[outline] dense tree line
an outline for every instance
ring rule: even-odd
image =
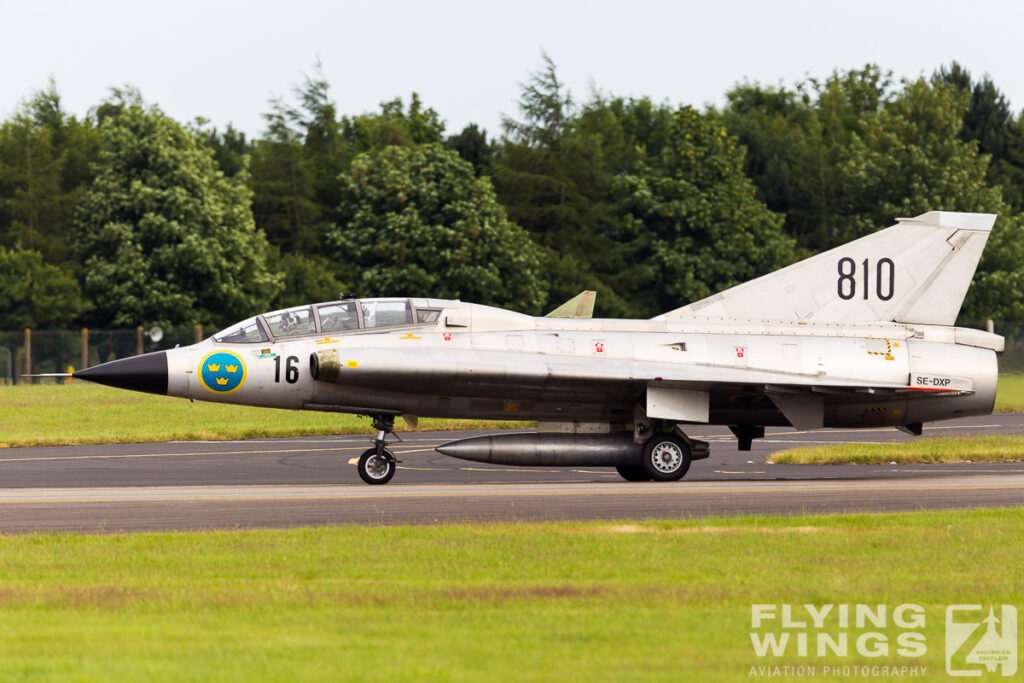
[[[410,295],[456,297],[537,314],[586,289],[598,290],[598,315],[650,317],[928,209],[1001,214],[962,314],[965,319],[1024,320],[1024,112],[1015,114],[995,84],[953,63],[928,78],[899,82],[873,64],[784,87],[742,82],[727,93],[724,107],[704,109],[595,92],[578,101],[560,79],[555,64],[545,56],[539,70],[522,83],[518,110],[494,137],[474,124],[449,133],[441,116],[416,96],[384,102],[375,113],[343,114],[318,67],[286,96],[269,102],[263,135],[251,140],[231,126],[221,130],[200,119],[186,124],[173,120],[131,88],[117,89],[82,118],[65,111],[53,82],[27,99],[0,127],[0,328],[224,324],[270,308],[336,298],[342,290],[365,296]]]

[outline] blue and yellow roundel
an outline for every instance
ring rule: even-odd
[[[246,367],[240,356],[230,351],[214,351],[204,357],[199,367],[199,377],[202,384],[206,389],[218,394],[226,394],[234,392],[243,386],[246,378]]]

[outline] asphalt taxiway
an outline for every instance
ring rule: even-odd
[[[424,523],[493,520],[577,520],[741,514],[901,510],[1024,505],[1024,463],[965,463],[953,465],[875,466],[807,466],[770,464],[772,452],[798,445],[859,442],[893,443],[913,438],[893,429],[795,431],[774,428],[748,452],[737,451],[735,440],[725,428],[695,427],[689,433],[712,443],[711,458],[695,462],[684,481],[669,483],[626,483],[608,468],[519,468],[472,463],[442,456],[433,450],[437,444],[486,432],[427,432],[403,434],[393,448],[402,463],[390,485],[370,486],[360,483],[353,460],[369,446],[368,436],[321,437],[11,449],[0,450],[0,532],[69,530],[92,531],[266,527],[352,523]],[[926,425],[924,437],[1024,433],[1024,414],[1002,414]]]

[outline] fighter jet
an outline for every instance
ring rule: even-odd
[[[127,389],[207,401],[369,415],[377,435],[359,460],[358,473],[368,484],[385,484],[399,463],[387,445],[399,415],[413,426],[419,417],[536,420],[537,432],[475,437],[440,445],[440,453],[472,461],[529,466],[612,466],[628,481],[669,481],[683,478],[693,460],[709,457],[709,445],[686,435],[689,425],[728,425],[744,451],[772,425],[801,429],[893,426],[918,436],[925,422],[992,412],[1002,336],[954,325],[996,215],[931,211],[787,267],[648,320],[590,318],[594,294],[585,293],[543,318],[488,306],[431,298],[354,298],[290,308],[252,316],[195,345],[117,360],[73,373],[75,378]]]

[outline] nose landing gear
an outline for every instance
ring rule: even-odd
[[[372,415],[373,420],[372,425],[377,432],[373,447],[364,452],[359,459],[357,468],[361,478],[365,483],[375,485],[388,483],[394,475],[397,466],[399,462],[391,451],[386,448],[386,436],[393,433],[395,415]]]

